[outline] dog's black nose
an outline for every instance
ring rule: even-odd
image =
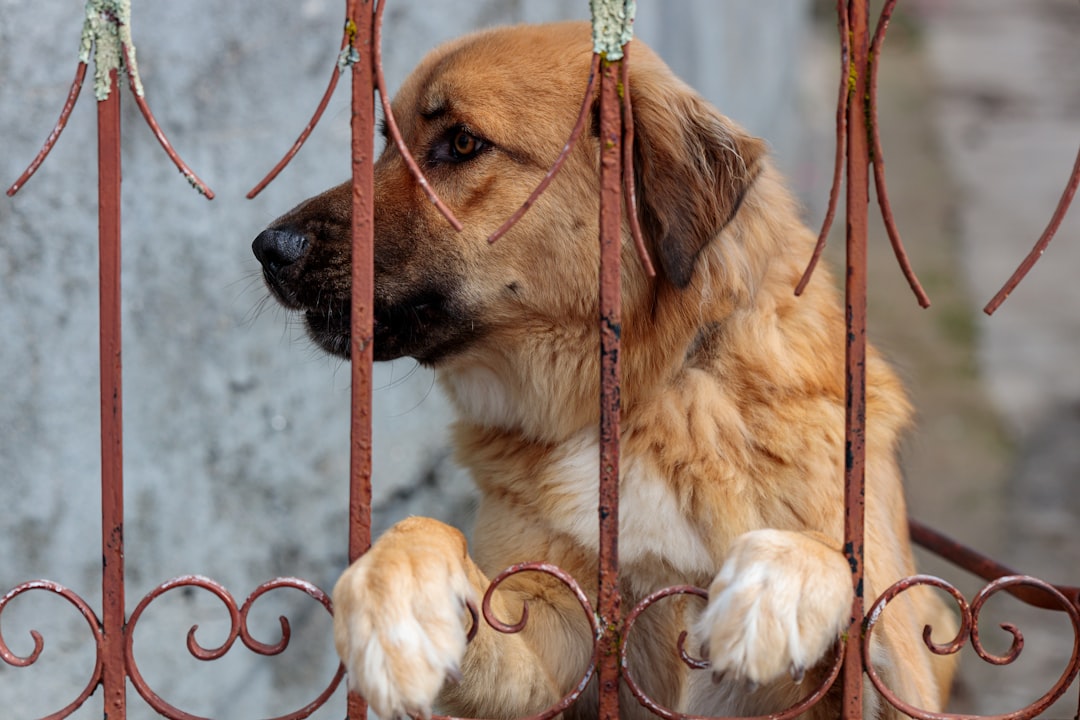
[[[303,235],[294,231],[278,229],[267,229],[257,236],[252,245],[252,251],[267,272],[274,274],[294,263],[300,259],[308,244],[307,238]]]

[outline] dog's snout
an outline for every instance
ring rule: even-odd
[[[267,272],[274,274],[298,261],[302,256],[308,244],[307,238],[302,234],[292,230],[271,228],[263,231],[253,240],[252,251]]]

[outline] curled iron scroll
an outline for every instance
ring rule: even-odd
[[[73,605],[87,622],[95,643],[95,664],[89,680],[84,688],[76,698],[62,709],[48,716],[48,718],[63,718],[71,714],[89,698],[100,683],[103,671],[102,648],[104,640],[100,622],[94,612],[85,601],[71,590],[57,583],[46,580],[38,580],[24,583],[17,586],[0,598],[0,616],[12,600],[25,593],[38,590],[54,593]],[[12,652],[0,633],[0,658],[6,663],[18,668],[25,668],[34,664],[42,654],[45,644],[43,636],[37,630],[31,630],[30,634],[34,643],[34,649],[29,655],[22,657]]]
[[[1015,625],[1004,623],[999,626],[1012,637],[1010,647],[1003,655],[996,655],[986,650],[981,641],[978,628],[980,612],[987,601],[999,592],[1012,592],[1016,586],[1025,586],[1037,589],[1051,597],[1069,617],[1074,633],[1074,639],[1071,659],[1052,688],[1036,701],[1022,709],[994,717],[1000,720],[1024,720],[1038,716],[1064,695],[1080,672],[1080,610],[1052,585],[1032,577],[1019,575],[1002,577],[981,589],[969,605],[961,592],[948,582],[932,576],[919,575],[900,580],[884,592],[868,611],[864,625],[862,650],[864,655],[866,672],[874,686],[889,704],[911,717],[923,720],[937,720],[942,714],[917,708],[901,699],[886,686],[873,664],[870,649],[872,635],[889,602],[911,587],[928,586],[944,590],[957,604],[961,618],[961,626],[955,638],[944,644],[934,643],[931,639],[932,627],[926,626],[923,632],[923,640],[929,650],[937,655],[949,655],[960,651],[970,636],[973,651],[984,661],[996,665],[1006,665],[1016,661],[1023,648],[1023,635]]]
[[[205,648],[196,640],[198,625],[192,626],[187,635],[187,647],[192,656],[203,661],[215,660],[225,655],[232,647],[238,637],[245,646],[255,653],[268,656],[280,654],[287,648],[291,635],[288,620],[283,616],[279,617],[282,638],[274,643],[264,643],[255,639],[248,628],[248,615],[255,601],[271,590],[287,588],[300,590],[318,602],[332,615],[332,606],[328,596],[312,584],[297,578],[277,578],[262,584],[239,606],[231,594],[220,584],[206,577],[190,575],[174,578],[160,585],[143,598],[130,616],[125,634],[124,657],[132,684],[143,699],[162,716],[176,720],[208,720],[179,709],[167,702],[149,687],[138,668],[133,651],[135,629],[144,611],[155,599],[176,588],[193,587],[208,591],[224,604],[230,620],[230,628],[226,640],[217,648]],[[276,717],[271,720],[301,720],[308,717],[325,704],[340,684],[344,676],[344,668],[339,666],[329,685],[310,703],[292,713]]]
[[[574,703],[583,692],[595,673],[598,650],[598,639],[601,633],[599,621],[587,596],[571,575],[553,564],[540,562],[530,562],[512,565],[492,579],[482,601],[482,613],[485,622],[497,632],[508,634],[518,633],[525,629],[528,621],[528,604],[523,605],[522,617],[515,621],[509,621],[495,616],[492,607],[492,601],[499,586],[512,577],[525,572],[541,572],[558,580],[573,594],[580,604],[593,635],[593,647],[586,669],[578,684],[556,703],[537,714],[520,720],[548,720],[559,715]],[[469,635],[470,641],[475,635],[478,627],[475,609],[470,607],[473,622]],[[450,720],[445,716],[434,716],[442,720]]]
[[[638,702],[653,714],[666,720],[707,720],[702,716],[688,715],[663,706],[647,695],[635,678],[629,664],[629,651],[634,624],[642,613],[658,601],[676,595],[689,595],[707,599],[708,593],[704,589],[687,585],[682,585],[661,589],[651,594],[637,604],[626,617],[623,641],[620,651],[620,661],[624,680]],[[823,681],[796,704],[780,712],[745,720],[788,720],[798,717],[820,701],[835,683],[843,666],[844,652],[844,643],[837,643],[835,660]],[[678,638],[678,648],[682,661],[689,667],[697,670],[706,669],[710,666],[707,660],[693,657],[685,650],[686,634],[685,630]]]

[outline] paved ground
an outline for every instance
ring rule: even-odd
[[[914,265],[934,303],[928,311],[919,310],[896,266],[881,227],[872,230],[870,318],[873,338],[902,368],[920,412],[920,424],[905,453],[912,514],[1020,570],[1054,582],[1080,584],[1080,452],[1074,439],[1080,434],[1080,373],[1075,370],[1080,350],[1080,208],[1076,209],[1041,263],[992,319],[979,311],[1025,255],[1048,221],[1072,166],[1080,136],[1080,4],[1072,0],[920,0],[895,18],[881,65],[881,120],[891,200]],[[1027,644],[1017,663],[1002,669],[987,665],[966,649],[952,710],[982,714],[1007,713],[1031,702],[1051,688],[1070,654],[1073,634],[1060,612],[1032,611],[1011,599],[992,603],[982,625],[988,649],[1002,653],[1009,640],[995,625],[1005,620],[1019,625]],[[983,583],[927,558],[923,568],[952,580],[970,597]],[[1075,687],[1045,717],[1074,717],[1078,711]],[[828,120],[832,90],[819,99]],[[833,64],[825,64],[821,72],[835,78]]]

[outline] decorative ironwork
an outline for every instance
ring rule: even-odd
[[[848,138],[851,96],[866,98],[864,120],[871,139],[872,148],[869,160],[872,165],[876,192],[884,224],[899,265],[921,307],[929,307],[930,302],[911,266],[891,209],[885,177],[884,158],[877,113],[877,76],[882,47],[891,17],[896,5],[896,0],[885,0],[868,52],[861,60],[865,63],[866,71],[856,66],[851,54],[852,32],[848,0],[837,0],[838,27],[840,40],[841,72],[838,97],[835,163],[826,216],[808,266],[795,291],[796,295],[802,295],[821,257],[834,219],[844,172],[845,144]],[[869,72],[868,90],[860,94],[856,90],[857,84]],[[859,36],[865,38],[866,30],[864,26]],[[863,107],[857,102],[856,108]]]
[[[1032,249],[1003,287],[985,307],[984,312],[988,315],[992,315],[1026,276],[1034,265],[1046,250],[1062,223],[1080,184],[1080,149],[1077,154],[1072,171],[1062,195],[1048,225]]]
[[[89,61],[89,42],[97,48],[109,34],[100,31],[89,32],[90,26],[110,25],[112,35],[124,62],[118,67],[110,68],[114,73],[122,69],[127,76],[134,100],[140,111],[159,143],[179,170],[194,188],[208,199],[213,199],[214,193],[187,165],[172,146],[158,123],[145,99],[135,60],[135,50],[130,41],[130,30],[127,26],[130,18],[130,10],[122,0],[87,0],[86,7],[87,18],[83,35],[83,48],[73,81],[57,122],[41,149],[24,172],[7,190],[8,196],[13,196],[39,168],[49,154],[65,128],[70,115],[81,92]],[[101,57],[95,56],[99,84],[109,73],[109,69],[102,67]],[[98,88],[99,103],[107,98],[109,91]]]
[[[164,150],[193,186],[209,198],[214,194],[182,161],[151,114],[138,80],[125,0],[87,0],[88,21],[116,36],[120,54],[115,68],[97,68],[97,84],[108,81],[104,99],[99,88],[99,169],[102,311],[102,544],[106,558],[101,619],[76,593],[45,579],[21,584],[0,598],[0,614],[13,599],[36,589],[62,596],[83,615],[95,640],[96,660],[89,682],[74,701],[47,719],[67,717],[102,685],[108,715],[124,718],[126,677],[154,710],[174,720],[200,720],[166,702],[147,685],[134,659],[134,634],[143,612],[158,597],[179,587],[199,587],[222,601],[231,621],[227,639],[215,649],[200,645],[193,625],[187,636],[187,649],[195,659],[210,661],[223,657],[239,640],[254,653],[271,656],[283,653],[292,638],[288,619],[280,617],[281,639],[268,644],[254,638],[247,627],[248,613],[257,599],[274,589],[298,589],[333,612],[327,595],[299,578],[277,578],[260,585],[240,606],[229,592],[209,578],[191,575],[168,580],[142,599],[126,621],[124,615],[122,464],[120,415],[119,224],[119,71],[125,71],[137,105]],[[516,633],[528,623],[527,604],[517,622],[494,617],[490,600],[503,581],[520,572],[544,572],[558,579],[577,597],[594,636],[590,661],[577,687],[533,720],[547,720],[568,708],[594,679],[600,686],[600,715],[610,720],[618,715],[618,684],[624,681],[640,704],[667,720],[688,717],[647,697],[627,663],[632,629],[639,616],[656,602],[674,595],[707,596],[703,589],[680,585],[660,590],[641,601],[623,619],[618,586],[618,391],[620,254],[624,216],[645,271],[654,273],[638,223],[633,172],[633,125],[628,51],[619,62],[594,54],[577,121],[561,153],[528,199],[488,238],[493,243],[524,215],[548,186],[579,139],[591,111],[598,106],[601,139],[601,324],[603,379],[599,594],[596,611],[575,580],[559,568],[540,562],[512,566],[492,580],[482,603],[483,620],[498,632]],[[846,168],[848,200],[848,387],[845,551],[853,566],[853,583],[859,588],[862,568],[863,439],[865,419],[865,247],[870,164],[888,236],[902,270],[921,306],[930,304],[908,261],[889,203],[877,113],[877,76],[883,45],[896,0],[886,0],[871,35],[868,0],[836,0],[841,66],[837,110],[837,150],[827,212],[816,247],[795,292],[800,294],[809,281],[833,223]],[[348,0],[339,60],[314,114],[286,154],[247,195],[255,197],[295,156],[320,120],[345,68],[352,71],[353,131],[353,414],[349,556],[356,559],[370,544],[370,400],[373,213],[372,141],[376,90],[384,111],[388,133],[418,184],[454,228],[462,225],[431,187],[401,135],[386,92],[381,59],[381,29],[385,0]],[[969,603],[946,581],[921,575],[900,580],[876,600],[863,620],[861,595],[856,598],[847,640],[837,644],[836,658],[823,683],[777,718],[795,717],[814,705],[844,675],[844,717],[861,717],[863,672],[891,705],[917,718],[957,717],[911,708],[887,689],[870,661],[870,639],[890,600],[913,586],[936,586],[955,599],[963,622],[957,637],[944,645],[931,642],[929,627],[922,636],[930,653],[959,653],[969,636],[975,653],[986,662],[1005,665],[1019,657],[1024,638],[1016,626],[1002,625],[1013,638],[1012,647],[1000,657],[985,651],[978,637],[979,613],[988,598],[1006,591],[1035,606],[1066,612],[1075,632],[1072,658],[1051,690],[1027,708],[999,717],[1020,719],[1036,716],[1064,694],[1080,672],[1080,590],[1022,576],[913,522],[912,539],[992,581]],[[991,314],[1023,278],[1057,232],[1080,183],[1080,153],[1052,219],[1031,253],[985,310]],[[85,79],[89,58],[84,53],[54,129],[33,161],[7,192],[13,196],[39,168],[65,128]],[[14,654],[0,635],[0,660],[19,669],[33,665],[44,652],[45,639],[31,629],[34,648],[26,657]],[[340,666],[327,687],[309,704],[279,720],[301,720],[325,704],[345,674]],[[684,631],[677,643],[682,662],[700,671],[709,663],[686,652]],[[350,693],[347,713],[355,720],[367,712],[362,699]],[[471,605],[470,639],[478,629],[480,613]]]
[[[653,714],[666,720],[705,720],[705,716],[688,715],[663,706],[650,697],[641,687],[634,676],[629,664],[629,654],[633,626],[641,614],[658,601],[676,595],[688,595],[707,600],[708,594],[703,589],[687,585],[670,587],[654,592],[638,603],[626,617],[623,644],[620,650],[620,660],[623,680],[639,703]],[[811,689],[803,699],[786,710],[745,720],[789,720],[802,714],[822,700],[838,679],[844,661],[844,645],[837,642],[835,658],[830,670],[819,685]],[[681,659],[689,667],[696,670],[704,670],[710,667],[708,660],[693,658],[685,649],[687,632],[683,630],[678,639],[677,644]]]
[[[177,720],[209,720],[188,713],[172,705],[151,689],[139,670],[134,654],[134,638],[139,619],[153,601],[172,590],[179,588],[199,588],[210,592],[224,604],[230,620],[230,629],[224,642],[216,648],[204,648],[195,637],[199,625],[192,626],[187,635],[187,648],[191,655],[200,661],[211,661],[223,657],[233,646],[238,638],[251,651],[264,656],[278,655],[286,650],[291,638],[291,627],[286,617],[280,615],[281,639],[273,644],[260,642],[253,637],[248,627],[248,615],[256,600],[272,590],[291,588],[301,591],[317,601],[332,615],[332,608],[330,598],[317,587],[299,578],[276,578],[260,585],[239,607],[231,594],[222,586],[209,578],[190,575],[174,578],[160,585],[143,598],[132,613],[126,626],[124,654],[128,676],[136,690],[153,709],[163,716]],[[344,668],[339,666],[329,685],[316,699],[295,712],[277,717],[273,720],[300,720],[309,716],[325,703],[336,690],[344,676]]]
[[[960,612],[961,626],[955,639],[943,644],[934,643],[931,638],[932,626],[925,626],[923,634],[924,643],[931,652],[938,655],[949,655],[958,652],[970,637],[972,647],[977,655],[985,662],[996,665],[1009,665],[1018,658],[1024,646],[1023,635],[1015,625],[1006,622],[999,626],[1013,638],[1010,647],[1003,655],[996,655],[986,650],[980,640],[979,627],[980,612],[987,601],[997,593],[1005,591],[1015,594],[1013,589],[1020,586],[1036,589],[1039,593],[1052,598],[1060,610],[1068,615],[1075,636],[1071,658],[1055,684],[1047,693],[1021,710],[993,717],[1002,720],[1021,720],[1037,717],[1063,696],[1080,672],[1080,609],[1054,586],[1035,578],[1024,576],[1008,576],[997,579],[978,592],[970,606],[960,591],[946,581],[931,576],[919,575],[900,580],[884,592],[869,610],[862,635],[862,645],[867,674],[877,690],[890,704],[909,716],[923,720],[937,720],[943,717],[956,717],[926,711],[909,704],[887,687],[873,666],[870,648],[873,631],[892,600],[911,587],[927,586],[942,589],[956,601]]]
[[[57,583],[46,580],[38,580],[20,584],[0,598],[0,615],[12,600],[28,592],[37,590],[50,592],[60,596],[76,608],[87,622],[95,643],[95,664],[87,684],[75,699],[62,709],[47,716],[42,720],[52,720],[67,717],[82,705],[87,700],[102,681],[103,661],[101,650],[103,639],[101,624],[94,612],[84,600],[71,590]],[[8,664],[18,668],[24,668],[33,665],[39,658],[44,650],[45,640],[37,630],[31,630],[30,634],[34,642],[34,649],[28,656],[22,657],[15,655],[8,646],[0,632],[0,658]]]

